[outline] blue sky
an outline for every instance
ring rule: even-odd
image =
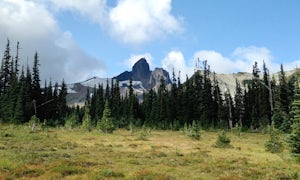
[[[224,1],[216,0],[191,0],[187,1],[179,0],[121,0],[117,1],[111,0],[63,0],[1,0],[0,5],[0,37],[0,49],[3,53],[7,37],[11,40],[13,50],[17,40],[21,42],[23,64],[27,59],[32,59],[34,52],[38,51],[40,55],[42,78],[60,81],[62,78],[69,82],[74,82],[83,80],[93,76],[108,77],[113,77],[126,70],[130,70],[133,63],[141,57],[147,57],[152,68],[161,66],[171,72],[174,68],[176,73],[180,71],[183,78],[186,73],[190,76],[193,72],[196,59],[207,60],[212,70],[221,73],[230,73],[242,71],[250,72],[254,61],[258,61],[261,66],[264,60],[272,72],[278,71],[281,62],[288,71],[300,65],[300,1],[294,0],[228,0]]]

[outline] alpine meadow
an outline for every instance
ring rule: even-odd
[[[292,0],[283,3],[279,0],[265,0],[261,2],[246,1],[194,1],[187,2],[175,0],[78,0],[68,1],[46,0],[0,0],[0,50],[3,54],[0,71],[0,180],[21,179],[64,179],[77,180],[86,179],[171,180],[175,179],[232,180],[264,179],[269,180],[300,180],[300,71],[298,67],[300,62],[299,28],[300,24],[300,2]]]

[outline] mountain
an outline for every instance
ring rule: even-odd
[[[125,71],[115,77],[111,78],[102,78],[94,77],[82,82],[77,83],[69,85],[68,89],[67,102],[69,106],[76,105],[83,106],[87,95],[87,90],[89,90],[91,97],[93,94],[93,90],[96,85],[96,87],[100,84],[102,84],[104,88],[107,86],[107,81],[109,86],[111,85],[112,81],[118,80],[119,82],[121,94],[124,95],[128,90],[130,79],[132,79],[132,84],[135,92],[141,101],[144,92],[146,92],[152,88],[157,90],[160,85],[161,79],[164,79],[167,88],[170,89],[171,85],[171,81],[168,72],[162,68],[155,68],[152,72],[146,59],[142,58],[136,62],[132,68],[132,71]],[[236,78],[243,87],[244,82],[252,79],[252,73],[242,72],[237,73],[225,74],[216,74],[216,78],[219,84],[220,89],[224,95],[224,92],[229,91],[232,97],[234,96],[236,84]],[[286,76],[289,77],[296,71],[286,71]],[[278,81],[278,72],[270,75],[273,77],[274,75],[275,80]],[[198,73],[204,73],[199,70]]]
[[[141,58],[140,60],[136,62],[132,68],[132,71],[126,71],[113,78],[102,78],[94,77],[82,82],[77,83],[69,85],[68,89],[67,102],[69,106],[78,105],[83,106],[86,99],[87,93],[89,91],[91,97],[93,94],[94,86],[98,87],[99,84],[102,84],[104,88],[108,85],[110,86],[113,81],[118,80],[120,87],[120,91],[123,96],[126,92],[130,84],[130,79],[132,79],[133,88],[139,99],[141,100],[144,92],[146,92],[152,88],[156,89],[160,86],[161,79],[164,79],[167,87],[171,87],[171,81],[168,72],[162,68],[155,68],[154,71],[151,71],[148,63],[145,58]]]
[[[165,70],[161,68],[155,68],[155,70],[150,72],[150,68],[148,63],[146,59],[145,58],[141,58],[140,60],[135,63],[132,69],[132,71],[126,71],[113,78],[121,82],[121,81],[130,80],[130,78],[134,81],[140,81],[145,89],[149,90],[149,89],[158,87],[162,78],[165,80],[165,84],[167,85],[171,84],[171,79],[170,81],[169,73]]]

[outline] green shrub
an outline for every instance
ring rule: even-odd
[[[184,127],[184,131],[186,135],[192,138],[192,139],[199,140],[201,136],[200,131],[200,129],[195,120],[193,120],[193,122],[191,126],[189,124],[189,126],[185,123]]]
[[[119,172],[116,172],[110,169],[102,169],[99,174],[101,178],[102,177],[109,178],[115,177],[113,178],[120,178],[124,177],[124,174]]]
[[[59,165],[53,168],[52,171],[58,173],[63,177],[72,175],[77,174],[82,174],[86,172],[86,170],[80,167],[73,166],[61,164],[62,165]]]
[[[68,117],[65,123],[65,127],[68,129],[72,129],[76,127],[78,124],[79,120],[77,115],[75,114],[77,113],[72,113],[72,115]]]
[[[289,145],[291,148],[291,152],[293,153],[300,154],[300,122],[295,122],[292,126],[292,132],[289,137],[288,140]]]
[[[35,131],[36,129],[40,129],[40,122],[39,118],[36,117],[36,115],[33,115],[30,120],[29,123],[30,128],[31,132]]]
[[[214,147],[221,148],[225,148],[232,147],[230,144],[231,141],[230,140],[227,136],[225,131],[222,131],[218,133],[218,137],[216,143],[215,142]]]
[[[266,151],[268,151],[272,153],[279,153],[283,152],[284,148],[284,143],[282,139],[280,131],[274,127],[274,125],[270,126],[272,127],[269,127],[270,138],[265,144]]]
[[[138,135],[137,140],[139,140],[146,141],[147,139],[147,135],[148,137],[149,133],[146,127],[143,125],[141,130]]]
[[[236,126],[231,129],[231,130],[235,135],[240,136],[241,136],[242,129],[237,122],[235,125]]]

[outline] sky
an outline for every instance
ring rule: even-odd
[[[131,70],[133,64],[144,56],[150,65],[151,71],[156,67],[162,67],[172,73],[172,70],[184,80],[186,75],[192,76],[198,58],[201,61],[207,60],[213,72],[221,73],[251,72],[253,64],[256,60],[261,68],[264,61],[271,72],[278,72],[282,63],[285,70],[292,70],[300,65],[300,0],[228,0],[224,1],[214,0],[88,0],[0,0],[0,52],[4,52],[7,40],[10,39],[11,53],[15,57],[17,40],[20,44],[21,65],[32,65],[35,51],[39,53],[41,79],[61,82],[63,78],[68,83],[79,82],[94,76],[105,78],[116,76],[126,70]]]

